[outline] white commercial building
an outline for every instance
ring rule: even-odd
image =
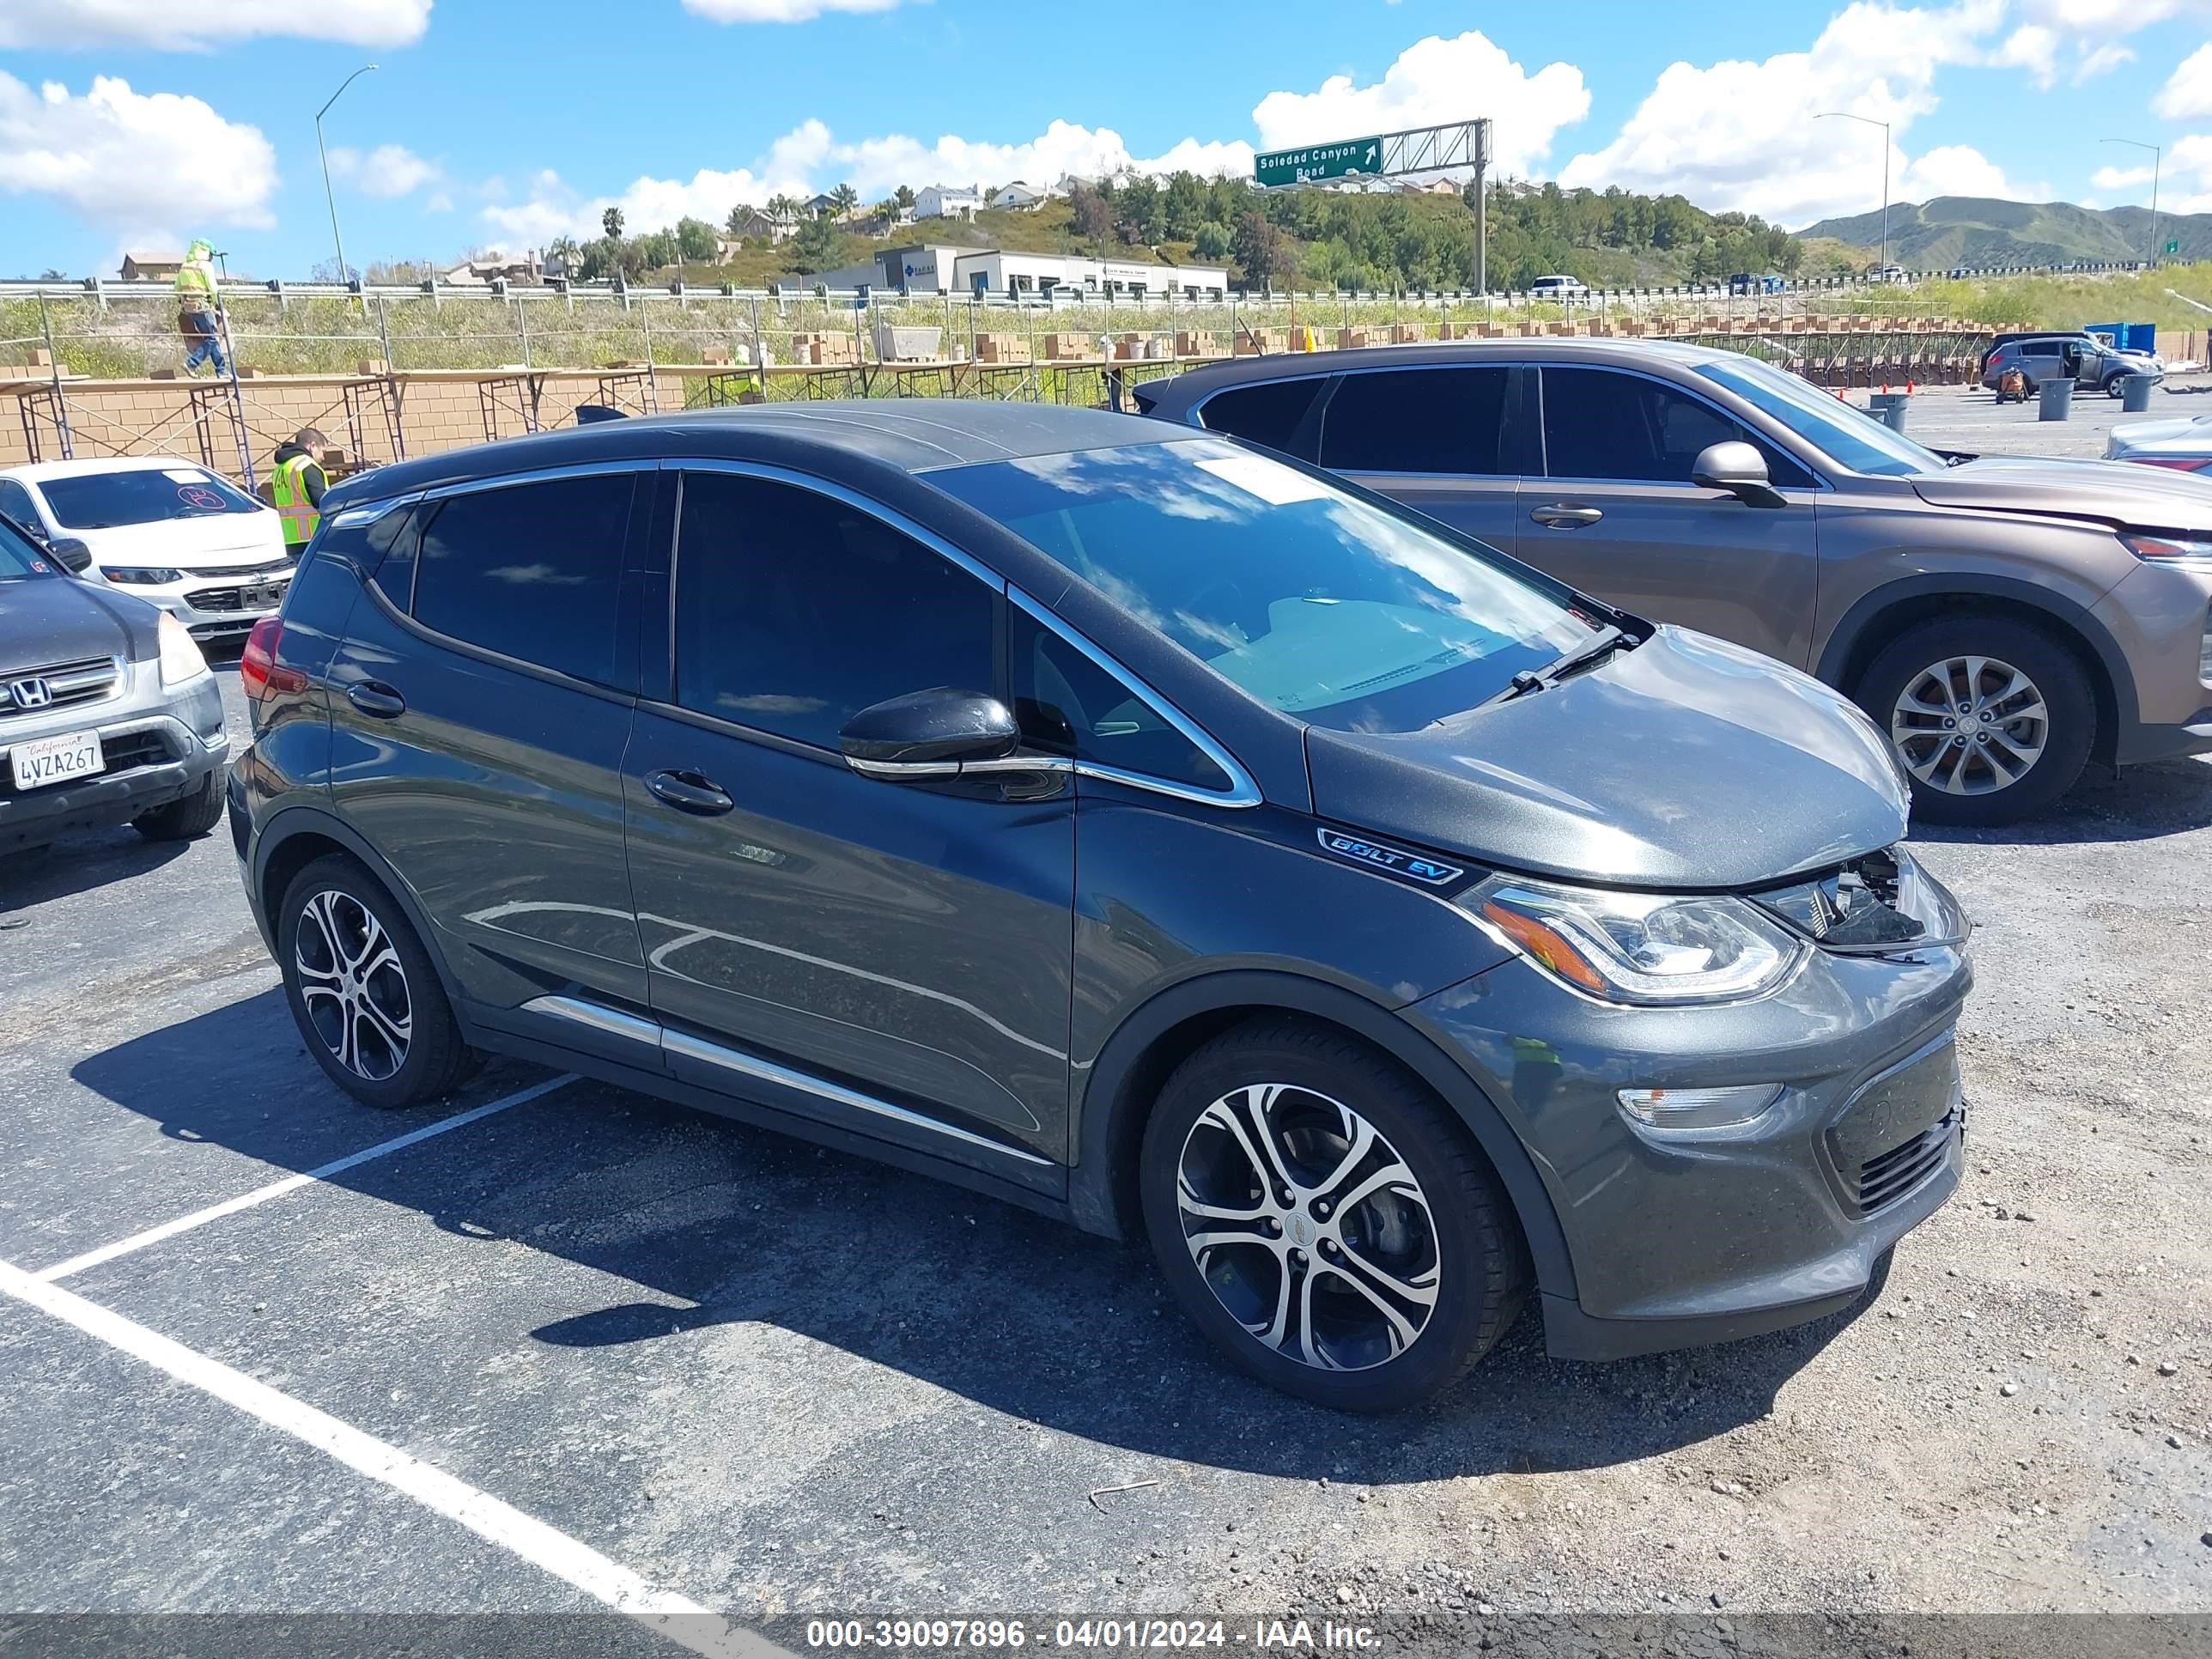
[[[959,293],[996,295],[1045,295],[1072,290],[1089,295],[1157,298],[1170,295],[1189,300],[1219,300],[1226,294],[1227,275],[1225,269],[1105,260],[1077,256],[990,250],[962,252],[954,261],[952,290]]]

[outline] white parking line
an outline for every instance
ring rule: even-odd
[[[716,1659],[766,1659],[784,1650],[679,1595],[663,1590],[580,1541],[408,1454],[196,1351],[6,1262],[0,1262],[0,1292],[37,1309],[384,1484],[682,1646]]]
[[[538,1098],[576,1079],[574,1074],[562,1074],[349,1155],[307,1172],[295,1174],[247,1193],[87,1252],[35,1273],[35,1279],[55,1282],[231,1214],[236,1213],[441,1134]]]

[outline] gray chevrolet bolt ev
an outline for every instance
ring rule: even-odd
[[[383,468],[337,488],[280,618],[258,628],[240,665],[257,729],[230,795],[246,890],[311,1052],[359,1100],[397,1108],[436,1097],[478,1049],[526,1057],[892,1162],[1115,1236],[1144,1233],[1182,1306],[1237,1364],[1294,1395],[1354,1410],[1401,1407],[1450,1383],[1535,1299],[1554,1353],[1607,1358],[1772,1330],[1850,1304],[1887,1251],[1956,1188],[1964,1118],[1953,1030],[1971,978],[1958,907],[1905,848],[1906,795],[1881,735],[1835,692],[1749,651],[1616,611],[1322,471],[1166,423],[1048,406],[938,402],[797,405],[604,424]]]

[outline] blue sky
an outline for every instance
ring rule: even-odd
[[[318,105],[359,64],[375,60],[325,121],[349,258],[440,257],[587,232],[612,202],[636,230],[849,179],[872,200],[900,183],[1040,181],[1116,164],[1249,172],[1250,149],[1490,114],[1504,170],[1574,184],[1679,190],[1703,206],[1751,210],[1790,225],[1880,204],[1882,140],[1873,128],[1812,117],[1838,108],[1892,122],[1892,191],[1899,201],[1953,192],[2110,203],[2148,199],[2148,155],[2097,141],[2120,135],[2166,146],[2161,205],[2212,211],[2212,0],[1952,0],[1952,3],[1477,5],[1442,0],[1278,0],[1264,7],[1121,0],[1114,8],[963,0],[0,0],[0,272],[109,269],[121,249],[210,235],[242,270],[300,275],[331,252],[312,118]]]

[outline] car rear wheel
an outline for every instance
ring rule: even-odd
[[[1856,687],[1856,702],[1886,731],[1912,781],[1913,811],[1926,822],[1987,827],[2015,822],[2045,811],[2071,787],[2087,763],[2095,732],[2095,702],[2087,675],[2071,651],[2039,629],[2004,617],[1962,616],[1935,619],[1908,629],[1875,658]]]
[[[203,782],[200,787],[178,800],[144,813],[131,821],[134,828],[144,837],[155,841],[195,840],[210,833],[222,818],[225,805],[223,769],[218,766]]]
[[[2124,397],[2127,380],[2130,377],[2124,373],[2116,373],[2106,379],[2103,389],[2109,397],[2117,400]]]
[[[1500,1338],[1521,1310],[1528,1278],[1526,1253],[1509,1200],[1466,1129],[1418,1082],[1358,1043],[1326,1030],[1282,1019],[1257,1019],[1218,1036],[1194,1053],[1169,1078],[1146,1130],[1138,1176],[1146,1229],[1161,1268],[1182,1308],[1239,1368],[1285,1392],[1340,1409],[1374,1413],[1404,1408],[1451,1384]]]
[[[355,1098],[379,1109],[399,1109],[444,1096],[465,1076],[471,1060],[434,966],[410,924],[386,892],[352,859],[335,854],[308,865],[288,886],[280,911],[279,956],[289,1004],[309,1051],[330,1078]]]

